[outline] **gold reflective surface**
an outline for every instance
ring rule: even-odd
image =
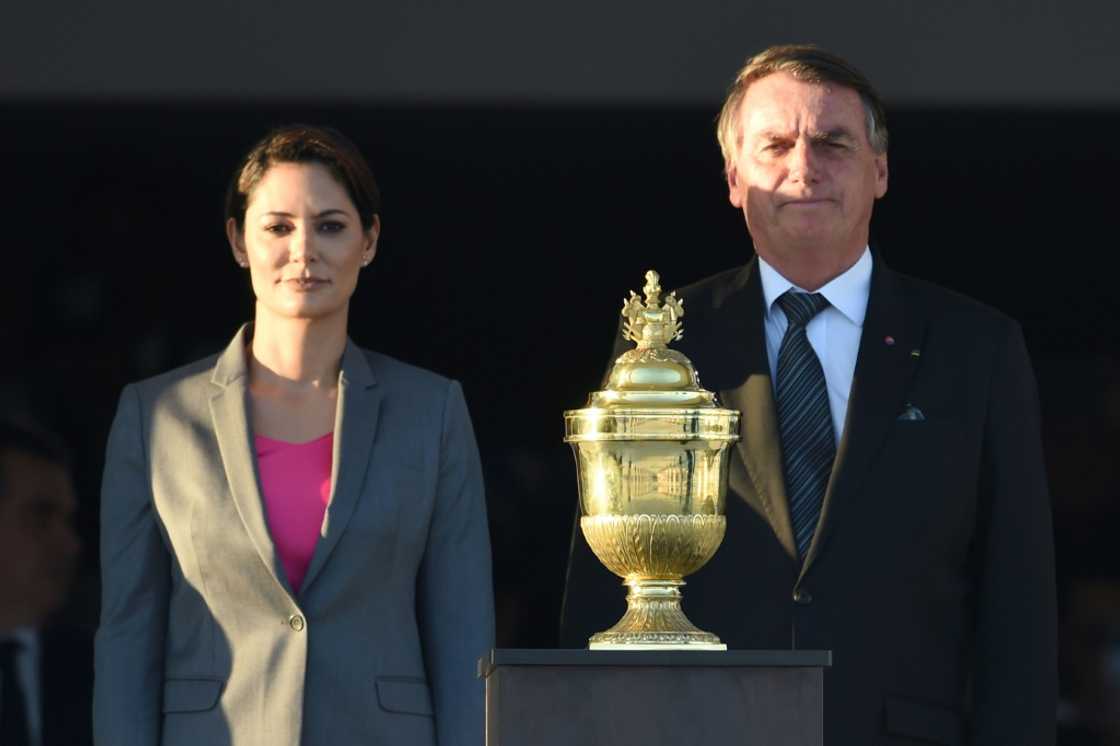
[[[724,503],[727,488],[728,448],[738,439],[739,411],[720,408],[714,394],[701,388],[696,371],[686,357],[666,345],[682,336],[683,303],[671,293],[662,301],[658,274],[646,272],[645,301],[632,291],[623,306],[624,334],[638,346],[622,354],[614,363],[605,390],[591,393],[587,408],[565,412],[566,441],[572,445],[576,458],[584,538],[600,561],[628,585],[628,611],[614,627],[591,637],[591,649],[727,649],[714,634],[699,630],[687,620],[680,606],[682,578],[702,567],[716,552],[725,532]]]

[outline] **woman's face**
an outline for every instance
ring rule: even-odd
[[[356,208],[345,189],[324,165],[316,163],[277,163],[270,167],[249,195],[243,232],[239,232],[234,220],[227,221],[227,233],[236,261],[249,269],[259,314],[263,312],[286,318],[318,319],[344,311],[355,288],[360,270],[374,258],[380,225],[376,215],[370,230],[364,230]]]

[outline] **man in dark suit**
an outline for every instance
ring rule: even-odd
[[[65,451],[52,436],[20,426],[0,422],[0,743],[4,746],[80,746],[91,742],[92,640],[87,633],[49,621],[67,598],[80,548],[73,524],[76,502]]]
[[[747,264],[683,289],[685,337],[676,347],[693,361],[705,385],[743,414],[741,440],[731,454],[726,539],[709,565],[688,579],[683,605],[692,622],[720,636],[733,649],[831,649],[834,663],[825,678],[825,742],[837,746],[913,743],[1034,746],[1053,745],[1056,698],[1055,594],[1050,509],[1040,438],[1036,389],[1020,327],[1001,313],[953,293],[893,272],[867,246],[872,206],[887,189],[887,135],[881,102],[866,79],[843,60],[812,46],[771,47],[748,60],[729,93],[718,125],[731,203],[743,212],[757,255]],[[619,617],[623,598],[616,580],[597,563],[576,529],[561,629],[564,645],[578,646]]]

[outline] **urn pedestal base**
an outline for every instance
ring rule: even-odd
[[[682,581],[638,578],[625,581],[630,590],[627,596],[628,609],[620,621],[608,630],[592,635],[588,647],[593,650],[727,650],[716,635],[698,629],[687,619],[680,606]]]

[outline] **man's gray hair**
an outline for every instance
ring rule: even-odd
[[[773,46],[747,59],[729,89],[717,121],[717,136],[723,156],[726,171],[737,156],[742,137],[739,114],[746,91],[753,82],[777,72],[787,72],[800,81],[819,84],[832,83],[852,89],[859,94],[866,114],[867,136],[873,150],[881,154],[887,152],[888,138],[885,110],[881,99],[866,77],[845,60],[813,45],[799,44]]]

